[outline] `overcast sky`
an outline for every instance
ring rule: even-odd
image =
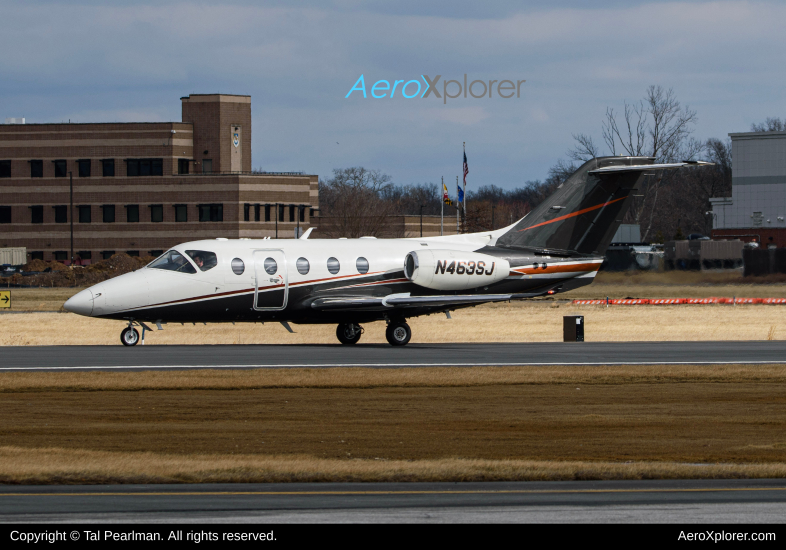
[[[271,171],[300,170],[329,177],[332,169],[351,166],[375,167],[391,175],[397,184],[452,181],[460,174],[462,142],[466,142],[470,171],[467,188],[492,183],[509,189],[546,176],[549,167],[572,147],[572,133],[588,133],[601,142],[601,123],[607,106],[621,108],[624,101],[638,101],[650,83],[673,89],[678,99],[698,112],[695,138],[723,137],[772,116],[784,116],[786,3],[778,2],[593,2],[537,2],[419,1],[207,2],[76,2],[0,2],[3,28],[0,38],[0,119],[24,116],[28,122],[180,121],[180,97],[192,93],[228,93],[252,95],[253,167]],[[465,72],[471,80],[523,80],[520,98],[458,98],[444,103],[434,97],[371,99],[371,87],[377,80],[421,80],[420,74],[444,79],[462,80]],[[362,73],[369,98],[357,92],[345,97]]]

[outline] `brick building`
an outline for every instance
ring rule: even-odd
[[[27,247],[29,259],[69,261],[73,223],[73,253],[85,264],[121,251],[133,255],[155,255],[180,242],[208,238],[291,238],[308,228],[318,204],[318,176],[299,173],[254,173],[251,167],[251,96],[193,94],[182,99],[182,122],[143,123],[31,124],[0,124],[0,247]]]

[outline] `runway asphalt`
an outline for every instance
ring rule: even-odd
[[[47,370],[137,370],[160,369],[304,367],[318,368],[362,366],[384,368],[444,366],[518,366],[642,364],[765,364],[786,362],[786,341],[767,341],[669,342],[504,343],[474,344],[411,344],[405,347],[393,347],[386,344],[328,345],[219,345],[197,346],[34,346],[0,347],[0,371]]]
[[[122,521],[157,522],[257,522],[274,523],[297,522],[594,522],[754,523],[782,522],[786,508],[786,480],[689,480],[677,481],[652,480],[646,481],[501,482],[495,483],[372,483],[161,485],[68,486],[0,486],[0,522],[117,522]]]

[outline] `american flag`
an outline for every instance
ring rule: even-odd
[[[466,184],[466,178],[468,174],[468,165],[467,160],[466,153],[464,150],[463,161],[463,182],[465,186]]]

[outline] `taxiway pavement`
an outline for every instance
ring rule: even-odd
[[[0,371],[49,370],[116,370],[303,367],[320,368],[361,366],[383,368],[451,366],[520,366],[648,364],[769,364],[786,363],[786,341],[699,341],[681,342],[663,342],[503,343],[469,344],[411,344],[405,347],[393,347],[386,344],[328,345],[216,345],[194,346],[33,346],[3,347],[0,351]]]
[[[786,480],[681,480],[459,483],[367,483],[160,485],[74,486],[0,486],[0,522],[117,522],[121,521],[168,522],[376,522],[644,522],[757,523],[782,522],[786,508]]]

